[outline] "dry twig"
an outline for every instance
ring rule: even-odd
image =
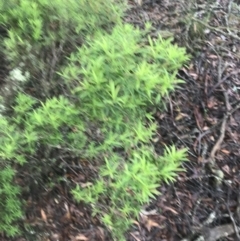
[[[230,31],[227,33],[218,28],[211,26],[198,19],[193,17],[192,20],[193,20],[203,25],[207,28],[211,30],[215,30],[214,31],[219,33],[223,35],[228,35],[228,36],[233,38],[239,41],[240,41],[240,37],[239,37],[231,32]]]

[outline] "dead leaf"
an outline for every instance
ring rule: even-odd
[[[189,119],[189,115],[188,115],[184,113],[180,113],[175,117],[175,121],[181,120],[183,118],[188,117]]]
[[[47,217],[43,209],[41,209],[41,216],[44,222],[47,222]]]
[[[136,3],[140,6],[142,6],[142,0],[135,0],[135,4]]]
[[[133,224],[136,224],[134,225],[138,226],[139,229],[141,229],[140,223],[135,220],[134,219]]]
[[[240,109],[238,110],[234,113],[234,119],[237,121],[235,122],[239,122],[240,120]]]
[[[221,149],[221,152],[228,155],[229,153],[230,155],[230,151],[229,151],[225,149]]]
[[[141,213],[140,212],[141,219],[143,224],[147,229],[150,233],[152,227],[158,227],[160,228],[161,226],[153,220],[148,217],[148,216]]]
[[[222,170],[226,172],[226,173],[230,175],[230,169],[228,165],[226,165],[222,167]]]
[[[100,227],[98,227],[98,233],[100,237],[100,238],[102,241],[106,239],[105,238],[104,229]]]
[[[202,130],[205,131],[209,130],[209,127],[208,126],[204,126]]]
[[[137,241],[142,241],[138,238],[137,237],[134,233],[132,233],[131,231],[130,235],[131,234],[133,238]]]
[[[71,213],[70,212],[66,212],[61,218],[61,220],[60,218],[61,222],[67,223],[67,221],[68,223],[70,219],[71,221]]]
[[[70,220],[71,219],[71,215],[69,207],[67,203],[65,201],[64,205],[66,210],[67,211],[63,217],[64,217],[64,219]]]
[[[77,237],[76,235],[75,240],[80,241],[85,241],[89,239],[85,236],[81,234],[77,235]]]
[[[190,71],[189,75],[195,80],[197,80],[199,76],[199,75],[195,73],[191,73]]]
[[[207,56],[209,57],[207,58],[214,59],[218,59],[218,56],[216,55],[211,54]]]
[[[180,214],[172,208],[165,206],[164,209],[170,211],[176,215]]]
[[[204,126],[204,120],[202,115],[199,110],[199,107],[194,107],[194,114],[197,126],[201,131]]]
[[[230,117],[230,121],[229,119],[230,126],[234,126],[232,127],[237,126],[238,126],[238,124],[235,119],[231,116]]]
[[[141,214],[145,216],[158,214],[156,213],[158,212],[157,209],[153,209],[149,211],[147,211],[143,209],[140,211],[140,215]]]
[[[210,110],[211,109],[217,105],[217,101],[215,97],[210,97],[207,102],[207,106]]]
[[[145,222],[145,226],[150,233],[152,227],[156,227],[160,228],[161,226],[157,223],[151,219],[148,218],[146,224]]]
[[[51,235],[51,240],[54,241],[58,241],[60,239],[60,235],[56,233],[55,233]]]
[[[211,141],[215,141],[214,135],[213,137],[212,135],[209,137]]]

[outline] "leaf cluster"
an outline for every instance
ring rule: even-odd
[[[63,57],[83,43],[87,35],[94,35],[96,30],[106,31],[112,28],[110,27],[119,22],[126,7],[125,1],[117,2],[113,0],[100,0],[96,1],[82,0],[78,1],[74,0],[52,0],[54,1],[40,0],[33,1],[29,0],[11,0],[0,5],[0,27],[4,28],[7,32],[7,36],[3,40],[3,52],[11,67],[16,68],[22,67],[24,72],[27,70],[30,74],[30,83],[36,88],[41,91],[42,98],[48,96],[55,90],[56,85],[54,81],[55,76],[55,72],[64,62]]]
[[[12,81],[30,79],[34,91],[29,94],[28,87],[19,88],[13,102],[11,115],[0,118],[0,165],[7,166],[0,174],[0,192],[0,197],[6,205],[1,214],[5,219],[0,219],[0,231],[6,232],[6,227],[19,217],[18,202],[15,203],[16,215],[12,213],[6,201],[15,198],[18,192],[17,186],[10,193],[7,187],[13,179],[5,178],[7,170],[13,178],[13,170],[7,167],[14,163],[26,166],[29,171],[38,169],[42,172],[49,171],[54,164],[64,156],[66,162],[71,162],[73,157],[90,161],[93,159],[98,160],[98,176],[90,186],[84,188],[79,184],[71,191],[76,200],[92,205],[93,215],[98,215],[109,230],[115,240],[124,240],[124,233],[137,217],[142,205],[149,202],[159,193],[157,189],[161,183],[174,181],[182,161],[186,160],[186,150],[177,150],[174,146],[166,147],[163,156],[157,156],[150,140],[158,128],[153,117],[153,107],[159,108],[164,101],[163,97],[169,94],[181,81],[176,78],[177,71],[189,58],[184,49],[172,44],[172,39],[164,39],[159,36],[156,40],[146,36],[150,25],[146,24],[146,30],[141,30],[120,22],[122,12],[121,8],[111,0],[99,1],[54,0],[50,2],[46,0],[13,0],[1,5],[0,21],[8,30],[8,37],[4,39],[4,45],[14,66]],[[49,70],[47,66],[53,64],[44,53],[51,51],[54,61],[61,44],[63,48],[70,45],[71,53]],[[39,98],[37,92],[53,90],[57,87],[62,86],[57,94],[53,93],[45,98]],[[35,82],[40,82],[41,89],[36,89]],[[21,62],[22,69],[17,65]],[[54,153],[53,157],[48,153]],[[82,42],[78,43],[80,37]]]
[[[110,34],[99,32],[96,35],[95,39],[88,38],[86,44],[70,55],[68,65],[60,71],[60,76],[64,79],[66,84],[74,95],[78,97],[78,103],[87,118],[91,120],[100,122],[106,132],[113,128],[118,133],[130,133],[134,130],[137,135],[138,141],[148,139],[151,134],[150,132],[147,138],[140,133],[147,133],[141,121],[146,118],[151,122],[151,115],[147,110],[151,106],[159,106],[163,96],[168,94],[181,81],[176,79],[176,72],[181,65],[187,61],[188,57],[183,49],[171,44],[171,39],[163,40],[160,35],[158,39],[152,40],[149,36],[147,45],[143,42],[145,31],[141,31],[127,24],[118,24]]]
[[[176,79],[176,71],[188,59],[185,50],[171,44],[171,39],[163,40],[160,35],[156,41],[148,37],[148,44],[143,42],[145,32],[126,24],[116,26],[110,34],[98,32],[95,39],[88,39],[85,45],[80,48],[68,58],[70,63],[60,72],[60,76],[64,78],[73,95],[77,97],[76,103],[84,114],[83,119],[94,124],[95,128],[99,128],[103,137],[101,144],[104,160],[99,173],[99,181],[84,190],[77,186],[73,193],[77,200],[92,204],[94,212],[100,215],[104,224],[108,226],[116,240],[124,239],[123,234],[132,222],[130,218],[137,217],[142,205],[158,194],[157,188],[160,184],[159,181],[174,181],[177,171],[182,170],[179,166],[186,157],[186,150],[177,151],[175,147],[167,147],[163,156],[157,157],[151,145],[151,139],[156,129],[152,116],[148,111],[148,107],[160,105],[163,96],[167,95],[181,81]],[[114,151],[116,147],[124,149],[124,156]],[[102,207],[104,200],[108,200],[106,204]]]
[[[0,233],[5,232],[8,236],[12,237],[16,236],[20,232],[17,225],[13,225],[13,222],[17,219],[21,218],[23,214],[22,211],[22,204],[20,200],[18,198],[19,192],[20,194],[20,189],[13,183],[14,171],[11,167],[6,165],[4,168],[1,164],[0,177],[0,195],[1,199],[0,206]]]
[[[169,148],[163,157],[159,158],[154,155],[154,151],[145,146],[145,148],[140,148],[132,152],[127,162],[121,156],[114,154],[105,159],[105,164],[100,168],[99,179],[92,185],[82,189],[78,184],[72,192],[76,200],[92,204],[94,214],[100,215],[102,221],[111,231],[114,240],[124,240],[124,234],[133,222],[135,217],[138,217],[140,209],[144,204],[149,203],[151,199],[154,199],[156,195],[160,194],[157,189],[160,185],[160,181],[173,181],[177,171],[183,170],[179,166],[182,161],[186,159],[185,150],[182,150],[177,153],[174,153],[174,147]]]

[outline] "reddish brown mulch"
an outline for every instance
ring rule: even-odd
[[[160,189],[162,194],[150,206],[149,215],[145,215],[141,228],[136,229],[135,237],[128,240],[149,240],[153,241],[166,240],[170,241],[189,240],[197,240],[201,236],[208,241],[214,241],[224,236],[224,232],[233,233],[227,240],[233,240],[235,231],[232,225],[237,225],[240,221],[239,204],[240,162],[240,110],[239,51],[240,44],[237,33],[233,33],[234,37],[228,34],[224,35],[221,29],[226,28],[225,18],[234,17],[229,12],[229,1],[220,1],[218,6],[202,1],[196,1],[194,5],[180,1],[152,1],[134,9],[137,20],[133,17],[127,17],[127,21],[138,25],[142,21],[152,21],[157,32],[173,31],[176,43],[182,46],[186,46],[192,57],[190,65],[179,71],[179,77],[187,82],[169,98],[169,104],[167,113],[158,113],[157,117],[159,124],[158,141],[156,147],[166,144],[175,144],[179,147],[187,147],[189,151],[189,162],[185,163],[186,172],[179,175],[177,182],[172,185],[165,185]],[[204,25],[199,26],[200,21],[204,22],[204,17],[212,7],[212,14],[208,22]],[[214,169],[209,165],[211,154],[214,154]],[[186,17],[190,15],[197,19],[186,22]],[[222,124],[227,113],[229,113],[226,124]],[[217,180],[219,172],[225,176]],[[150,214],[155,211],[154,215]]]
[[[234,225],[240,225],[240,123],[240,82],[239,78],[240,70],[239,56],[240,44],[237,33],[233,36],[226,31],[226,18],[233,18],[229,11],[229,0],[218,1],[218,5],[204,1],[160,1],[144,1],[140,7],[130,0],[131,8],[126,15],[125,21],[143,28],[145,21],[151,21],[154,27],[153,36],[161,33],[167,36],[172,33],[177,44],[186,47],[192,56],[190,64],[179,71],[179,78],[184,79],[186,83],[181,85],[168,99],[169,103],[166,112],[160,112],[155,115],[159,125],[158,138],[154,140],[157,152],[162,153],[164,144],[169,145],[174,144],[178,147],[188,147],[189,161],[184,164],[186,171],[179,174],[175,183],[170,185],[163,184],[160,189],[161,194],[148,206],[144,207],[139,218],[127,235],[128,241],[197,241],[201,235],[206,241],[225,240],[236,240]],[[48,187],[48,176],[40,177],[45,179],[46,183],[34,183],[34,175],[26,174],[19,178],[18,183],[32,182],[31,190],[27,190],[23,197],[27,202],[26,216],[24,221],[32,225],[25,236],[17,239],[0,238],[0,240],[33,241],[69,241],[86,240],[91,241],[110,240],[109,235],[97,219],[91,217],[90,209],[82,203],[76,204],[69,193],[69,187],[73,186],[75,181],[85,181],[87,176],[93,174],[89,167],[80,167],[73,164],[67,166],[60,171],[63,178],[52,188]],[[214,168],[209,165],[211,154],[216,146],[214,154]],[[231,233],[227,238],[222,239],[225,229]],[[203,22],[209,10],[212,14],[207,22]],[[240,26],[240,21],[234,24],[228,23],[231,28]],[[211,27],[201,25],[201,21]],[[56,174],[48,173],[51,178]],[[227,114],[226,122],[224,126],[224,119]],[[225,176],[220,177],[219,173]]]

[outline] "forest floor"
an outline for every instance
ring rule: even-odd
[[[165,37],[173,37],[176,44],[186,48],[191,56],[191,62],[179,71],[178,77],[186,82],[168,97],[167,111],[156,113],[156,119],[159,124],[159,130],[154,141],[157,150],[161,153],[164,145],[174,144],[179,148],[184,147],[188,148],[188,162],[184,163],[185,172],[180,172],[175,183],[161,185],[160,194],[149,206],[144,206],[137,221],[127,235],[127,241],[193,241],[240,240],[239,234],[240,220],[240,33],[240,5],[236,2],[229,0],[206,1],[202,0],[172,0],[140,1],[130,1],[130,8],[125,17],[125,21],[141,28],[148,22],[152,22],[153,28],[152,37],[160,34]],[[60,182],[52,188],[48,189],[43,187],[32,192],[30,196],[22,195],[27,204],[24,229],[28,231],[26,236],[13,239],[1,238],[2,241],[92,241],[111,240],[97,219],[93,218],[89,208],[73,201],[65,182]],[[84,179],[84,175],[91,175],[91,167],[88,163],[89,171],[76,175],[76,171],[69,166],[63,174],[65,178],[77,181]],[[49,173],[53,181],[56,173]]]

